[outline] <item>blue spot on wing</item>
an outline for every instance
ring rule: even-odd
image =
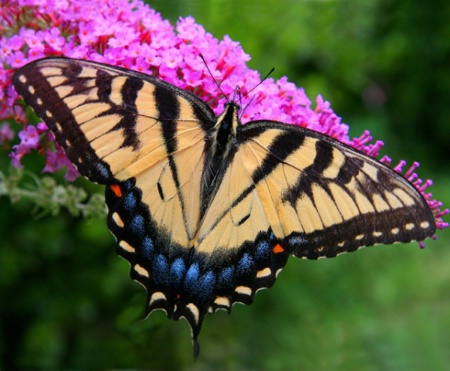
[[[124,196],[122,203],[123,206],[126,211],[131,212],[136,208],[137,204],[137,200],[134,194],[132,193],[128,193],[128,194]]]
[[[112,177],[110,170],[105,164],[101,163],[97,163],[93,165],[95,174],[97,178],[98,177],[101,178],[105,182],[111,179]]]
[[[308,241],[308,240],[301,236],[293,236],[289,238],[288,243],[292,246],[299,247],[303,246],[307,246],[309,242]]]
[[[200,278],[197,292],[198,292],[199,296],[199,298],[205,300],[209,299],[212,294],[215,285],[215,281],[216,281],[214,273],[211,271],[209,271],[206,273]]]
[[[234,267],[225,267],[227,268],[223,268],[218,278],[218,280],[217,284],[219,289],[227,289],[231,287],[232,286],[234,277],[235,269]]]
[[[274,236],[273,232],[270,232],[269,238],[271,242],[275,242],[276,241],[275,234]]]
[[[166,258],[162,255],[158,254],[153,261],[152,266],[152,272],[153,278],[156,284],[165,285],[166,287],[169,283],[169,265]]]
[[[252,273],[254,269],[254,261],[252,257],[251,257],[249,253],[245,253],[242,257],[237,266],[237,272],[239,276],[252,274]]]
[[[193,263],[189,268],[186,274],[185,280],[184,283],[184,288],[189,292],[194,292],[196,289],[197,282],[200,274],[199,267],[198,263]]]
[[[147,236],[143,239],[141,247],[142,248],[141,253],[144,258],[150,260],[153,258],[155,252],[153,240],[149,237]]]
[[[264,240],[258,243],[256,247],[255,257],[258,262],[268,259],[270,256],[270,247],[268,242]]]
[[[194,298],[200,302],[204,302],[208,300],[211,296],[215,286],[216,279],[214,274],[211,270],[202,275],[200,273],[200,269],[198,263],[193,263],[189,268],[186,274],[184,284],[184,288],[188,295]]]
[[[126,181],[122,183],[123,192],[125,193],[129,191],[133,186],[134,188],[135,182],[134,177],[133,179],[129,179]]]
[[[177,286],[178,287],[180,283],[186,272],[186,267],[184,262],[182,258],[177,258],[172,264],[170,268],[170,281],[173,286]]]
[[[145,224],[144,217],[138,214],[133,216],[128,225],[128,229],[130,230],[130,233],[134,235],[140,239],[142,238],[145,231]]]

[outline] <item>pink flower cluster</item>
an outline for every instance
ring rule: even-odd
[[[18,97],[11,84],[13,70],[33,60],[49,56],[62,56],[86,59],[120,66],[154,75],[170,83],[194,93],[210,104],[216,113],[221,113],[227,100],[224,96],[233,96],[238,88],[241,107],[246,107],[241,118],[243,122],[260,119],[274,120],[298,125],[324,133],[352,146],[372,156],[376,156],[383,145],[381,141],[373,142],[369,132],[364,132],[359,138],[349,139],[348,128],[321,97],[317,97],[314,109],[304,90],[282,78],[277,81],[268,78],[262,82],[258,73],[248,68],[246,63],[250,58],[238,43],[226,36],[220,41],[207,32],[190,17],[179,20],[175,28],[147,5],[138,0],[92,0],[88,2],[57,0],[11,0],[3,3],[0,16],[0,119],[14,118],[20,122],[26,122],[24,110],[18,103]],[[14,146],[11,155],[14,166],[20,166],[21,157],[35,149],[46,155],[47,161],[44,171],[55,171],[64,166],[68,167],[67,179],[73,179],[78,175],[54,141],[43,123],[36,126],[26,125],[19,134],[20,143]],[[414,172],[415,166],[406,173],[408,178],[413,178],[435,212],[438,229],[449,225],[441,220],[448,210],[440,211],[441,204],[431,200],[431,195],[425,193],[425,188],[430,182],[421,182]],[[200,54],[204,57],[211,74],[207,70]],[[248,91],[257,86],[248,97]],[[220,92],[214,79],[220,84]]]

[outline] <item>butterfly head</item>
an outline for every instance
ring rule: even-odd
[[[232,135],[232,136],[236,134],[236,129],[241,123],[239,119],[238,112],[239,114],[240,106],[234,101],[230,101],[225,104],[224,110],[222,114],[217,117],[216,126],[218,133],[217,135],[219,139],[220,133],[227,136]]]

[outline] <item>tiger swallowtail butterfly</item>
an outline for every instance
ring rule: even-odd
[[[418,190],[394,170],[365,154],[325,135],[293,125],[272,121],[253,121],[242,125],[238,116],[239,106],[233,102],[227,104],[222,114],[216,117],[211,108],[197,96],[151,76],[122,68],[87,61],[64,58],[49,58],[35,61],[18,70],[12,79],[16,90],[45,122],[68,157],[82,175],[92,181],[106,185],[107,225],[117,240],[117,252],[131,264],[131,277],[143,285],[148,293],[147,314],[161,308],[172,319],[185,318],[191,327],[195,355],[199,353],[198,336],[205,314],[220,309],[230,310],[235,302],[251,304],[257,290],[272,286],[290,255],[311,259],[335,256],[364,246],[421,240],[435,233],[435,222],[433,213]]]

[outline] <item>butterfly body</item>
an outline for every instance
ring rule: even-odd
[[[232,102],[226,105],[223,113],[216,117],[210,107],[195,95],[153,77],[116,67],[85,61],[62,58],[50,58],[30,63],[15,74],[13,80],[16,89],[53,131],[58,142],[82,175],[93,181],[106,185],[107,224],[117,240],[117,252],[131,263],[131,276],[145,287],[148,293],[147,314],[156,309],[164,309],[171,318],[185,317],[193,330],[194,353],[198,353],[197,337],[205,314],[220,309],[230,310],[235,302],[250,304],[257,290],[272,286],[290,255],[312,259],[331,257],[369,245],[422,240],[435,232],[434,216],[420,193],[399,174],[372,158],[325,135],[295,126],[272,121],[255,121],[242,125],[238,117],[238,106]]]

